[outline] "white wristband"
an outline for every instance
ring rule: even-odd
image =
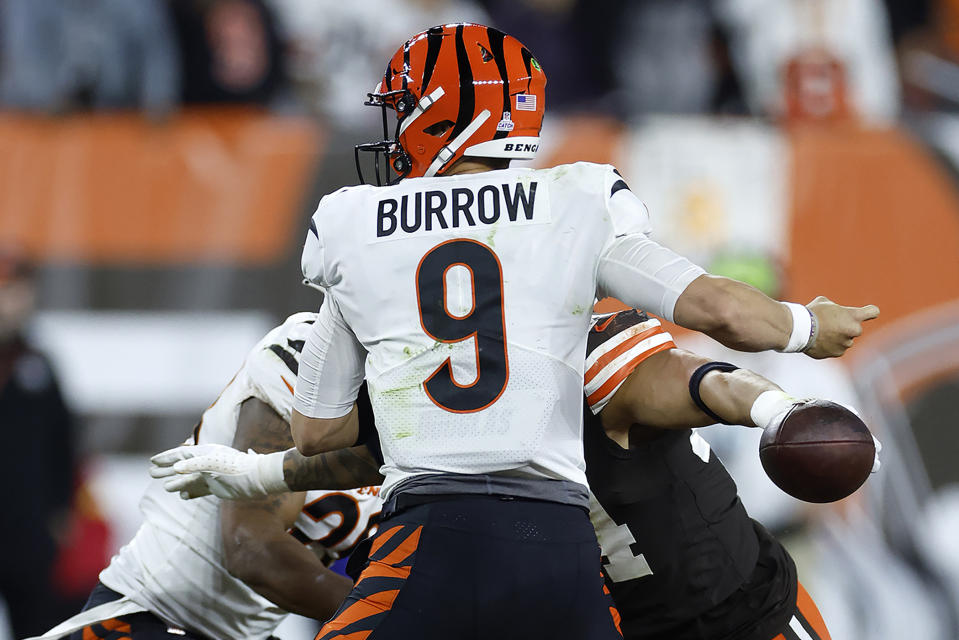
[[[272,494],[289,492],[290,488],[285,481],[284,476],[284,460],[286,451],[257,455],[256,461],[259,478],[264,488],[268,494]]]
[[[813,337],[813,317],[809,309],[800,304],[788,302],[781,302],[790,311],[792,318],[792,330],[787,345],[778,351],[786,353],[800,352],[807,348],[811,344]]]
[[[756,398],[750,410],[750,417],[757,426],[764,429],[781,421],[787,412],[800,400],[780,390],[769,390],[762,393]]]

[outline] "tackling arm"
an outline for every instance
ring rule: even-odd
[[[795,398],[764,377],[731,364],[717,362],[677,348],[658,320],[636,310],[626,310],[596,318],[588,334],[584,381],[587,405],[592,412],[600,416],[603,427],[609,437],[626,449],[632,441],[656,438],[659,430],[692,428],[720,422],[765,428],[778,428],[793,409],[817,400]],[[878,455],[873,470],[879,468]]]
[[[224,563],[229,572],[246,583],[253,589],[285,610],[321,620],[330,618],[352,587],[351,581],[327,569],[313,553],[287,533],[304,504],[304,495],[300,493],[286,493],[282,495],[240,502],[223,501],[220,510],[221,533],[224,550]],[[242,449],[250,448],[264,453],[285,450],[292,444],[289,426],[270,406],[255,398],[249,398],[241,407],[233,446]]]
[[[625,448],[629,447],[631,431],[634,427],[649,429],[685,429],[713,424],[717,420],[703,411],[692,398],[690,381],[698,369],[712,361],[695,354],[678,349],[670,349],[655,354],[643,360],[631,373],[600,412],[603,427],[609,437]],[[725,423],[768,429],[780,425],[793,408],[817,400],[795,398],[767,379],[749,370],[739,369],[728,371],[712,369],[702,376],[697,387],[702,404]],[[879,471],[881,444],[873,435],[876,449],[872,472]],[[641,437],[640,432],[632,431],[633,437]]]
[[[697,406],[690,395],[689,382],[695,371],[711,360],[681,349],[669,349],[650,356],[644,360],[632,371],[601,412],[602,420],[608,431],[624,435],[633,424],[662,429],[683,429],[713,424],[717,421],[705,413]],[[749,412],[759,395],[766,391],[782,391],[774,383],[748,370],[738,369],[731,372],[712,370],[704,376],[699,386],[700,397],[706,406],[729,423],[756,427]]]

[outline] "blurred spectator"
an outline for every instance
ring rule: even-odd
[[[784,114],[787,121],[794,122],[802,120],[828,121],[837,122],[847,120],[854,117],[849,101],[845,68],[840,60],[827,50],[812,48],[803,51],[789,60],[782,74],[785,98]]]
[[[614,65],[618,84],[624,91],[623,99],[628,113],[705,113],[709,111],[721,80],[713,49],[713,22],[708,0],[649,0],[630,4],[620,25]]]
[[[4,0],[0,6],[0,106],[53,113],[88,107],[98,109],[141,108],[155,114],[164,114],[175,104],[179,85],[177,55],[164,5],[158,0]]]
[[[380,121],[378,111],[362,108],[367,95],[382,78],[388,61],[395,51],[412,35],[435,25],[463,21],[488,23],[488,16],[470,0],[365,0],[350,2],[339,0],[270,0],[280,18],[285,39],[290,45],[291,73],[303,92],[305,98],[314,110],[336,122],[338,126],[355,127]]]
[[[283,84],[282,51],[276,22],[272,13],[262,0],[169,0],[181,52],[182,100],[185,104],[210,103],[249,103],[268,105],[277,95]]]
[[[928,25],[933,12],[933,4],[938,0],[884,0],[888,12],[891,31],[894,41],[898,47],[903,36]]]
[[[885,8],[881,0],[722,0],[715,4],[719,15],[729,29],[731,48],[751,112],[782,117],[787,111],[784,83],[787,68],[809,55],[820,57],[820,52],[832,58],[844,72],[844,81],[848,86],[849,110],[868,123],[885,124],[895,120],[899,112],[900,92]]]
[[[481,0],[489,14],[492,25],[516,37],[528,47],[544,66],[548,79],[546,92],[548,109],[553,113],[567,111],[615,111],[614,93],[618,85],[613,68],[613,54],[616,44],[615,33],[628,3],[624,0],[606,0],[599,2],[592,0]]]
[[[63,615],[52,579],[57,556],[58,538],[68,535],[68,513],[73,489],[74,469],[73,425],[71,416],[62,399],[56,379],[46,358],[30,346],[23,337],[24,328],[33,311],[35,294],[32,267],[17,251],[0,249],[0,422],[4,438],[0,464],[0,486],[5,487],[5,510],[9,514],[0,530],[0,548],[5,550],[0,561],[0,596],[6,601],[15,638],[37,635],[57,624]]]
[[[919,16],[913,16],[916,20],[911,25],[912,29],[904,33],[899,42],[903,77],[906,93],[906,105],[915,112],[936,111],[959,112],[959,0],[935,0],[924,15],[925,23],[919,22]]]
[[[900,64],[904,89],[905,122],[949,163],[953,172],[959,170],[959,0],[924,0],[914,13],[907,13],[900,7],[895,11],[906,16],[898,27]]]

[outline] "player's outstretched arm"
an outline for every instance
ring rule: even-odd
[[[743,369],[728,371],[713,369],[704,374],[698,382],[698,390],[702,404],[716,415],[710,416],[694,401],[690,388],[690,381],[699,369],[712,361],[696,354],[679,349],[668,349],[648,357],[633,370],[600,414],[607,431],[618,440],[624,438],[633,424],[662,429],[684,429],[717,423],[717,416],[726,423],[757,426],[751,413],[757,399],[766,392],[775,392],[769,396],[779,398],[786,409],[799,401],[783,392],[776,384],[751,371]]]
[[[626,449],[632,441],[657,437],[657,430],[684,429],[718,423],[736,424],[778,430],[790,416],[831,404],[817,399],[802,399],[791,396],[774,383],[754,372],[723,362],[716,362],[687,351],[676,348],[669,334],[663,331],[658,320],[634,309],[597,317],[588,335],[584,389],[589,408],[601,418],[602,425],[608,436]],[[878,452],[881,448],[877,440],[873,471],[879,468]]]
[[[223,502],[220,511],[221,535],[224,551],[224,564],[230,573],[242,580],[256,591],[285,610],[321,620],[330,618],[352,587],[351,581],[327,569],[315,554],[287,533],[304,504],[304,493],[286,493],[281,495],[241,502]],[[265,453],[286,450],[292,443],[289,426],[270,406],[251,397],[241,407],[233,446],[244,449],[248,448]]]
[[[879,310],[874,304],[861,307],[844,307],[820,296],[804,307],[794,303],[784,304],[772,299],[753,287],[732,279],[704,274],[692,281],[677,299],[673,315],[675,322],[679,325],[705,333],[728,347],[743,351],[759,351],[771,349],[790,352],[802,351],[815,358],[837,357],[843,354],[863,332],[862,324],[879,316]]]
[[[605,248],[597,270],[599,294],[616,297],[630,306],[643,309],[687,328],[703,332],[731,348],[746,351],[776,350],[791,352],[803,351],[815,359],[842,355],[862,332],[862,323],[878,316],[880,310],[872,304],[862,307],[844,307],[819,296],[807,306],[775,301],[756,289],[739,281],[707,274],[687,259],[658,244],[642,233],[632,233],[617,237]]]

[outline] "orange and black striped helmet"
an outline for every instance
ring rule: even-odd
[[[393,55],[383,79],[365,104],[383,108],[384,141],[356,146],[356,160],[361,182],[360,151],[374,152],[377,184],[382,184],[381,161],[388,163],[385,176],[390,184],[403,178],[440,175],[462,156],[527,159],[534,157],[539,145],[539,135],[544,115],[546,78],[541,66],[528,49],[516,39],[496,29],[473,23],[459,23],[434,27],[411,38]],[[392,139],[390,135],[387,109],[394,110],[397,118]],[[397,175],[389,180],[389,169]]]

